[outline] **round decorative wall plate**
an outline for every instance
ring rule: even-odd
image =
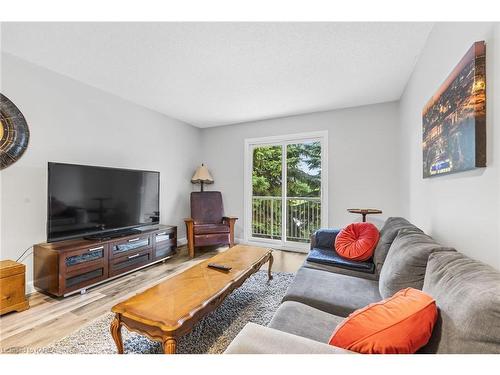
[[[0,170],[4,169],[12,164],[22,156],[28,145],[29,139],[29,129],[26,121],[23,115],[15,105],[6,97],[0,93]]]

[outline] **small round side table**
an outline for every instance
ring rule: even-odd
[[[366,222],[366,216],[370,214],[382,214],[382,211],[378,209],[362,208],[364,209],[356,208],[347,209],[347,211],[350,213],[362,214],[362,222]]]

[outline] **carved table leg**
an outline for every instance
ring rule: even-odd
[[[163,343],[164,354],[175,354],[176,352],[176,339],[172,337],[169,337],[165,339]]]
[[[116,314],[115,317],[112,322],[110,328],[111,334],[115,342],[117,348],[118,354],[123,354],[124,350],[121,332],[121,326],[120,319],[118,314]]]
[[[269,257],[268,275],[268,280],[272,280],[273,278],[271,271],[274,259],[272,253],[271,253]]]

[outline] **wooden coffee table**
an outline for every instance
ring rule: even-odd
[[[268,278],[272,279],[271,270],[273,262],[272,249],[241,245],[237,245],[180,273],[116,305],[112,309],[116,316],[111,324],[111,333],[119,353],[123,353],[123,344],[120,327],[125,326],[128,330],[140,333],[155,341],[162,342],[164,353],[169,354],[175,354],[177,338],[191,331],[195,324],[209,313],[217,308],[232,291],[242,285],[247,278],[260,269],[262,265],[269,261]],[[208,268],[208,263],[217,263],[233,267],[229,272]]]

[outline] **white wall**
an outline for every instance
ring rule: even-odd
[[[500,138],[498,134],[500,115],[497,104],[500,100],[500,25],[463,23],[459,24],[436,24],[400,102],[382,104],[282,118],[201,130],[75,81],[7,54],[2,54],[1,91],[17,105],[27,118],[31,132],[30,145],[24,157],[0,173],[0,259],[15,259],[28,246],[45,240],[46,206],[46,162],[54,161],[156,170],[161,171],[161,222],[178,225],[180,238],[185,230],[182,218],[189,215],[189,193],[193,188],[189,181],[196,165],[205,161],[215,178],[215,184],[207,187],[211,190],[220,190],[224,193],[225,213],[240,217],[236,227],[236,237],[243,237],[243,203],[244,139],[258,137],[324,130],[329,132],[329,226],[341,226],[357,218],[345,211],[347,207],[366,206],[381,208],[385,213],[380,217],[405,216],[440,241],[500,269]],[[421,175],[421,112],[423,106],[474,41],[487,40],[487,96],[488,168],[424,180]],[[31,281],[31,258],[27,258],[28,282]]]
[[[401,134],[401,164],[399,169],[402,173],[402,190],[405,213],[410,220],[440,241],[472,257],[483,261],[500,269],[500,174],[499,170],[500,154],[500,111],[498,106],[500,102],[500,26],[487,23],[467,23],[449,24],[445,23],[435,25],[417,65],[400,102]],[[441,176],[423,180],[422,175],[422,122],[421,115],[423,106],[434,93],[473,43],[485,39],[487,46],[487,168],[445,176]]]
[[[243,238],[244,216],[244,139],[249,138],[299,133],[313,131],[328,130],[329,226],[342,226],[359,218],[346,212],[347,207],[374,207],[382,209],[385,217],[401,214],[399,190],[398,163],[398,103],[386,103],[341,110],[324,112],[204,129],[202,133],[203,157],[215,180],[214,185],[209,185],[208,190],[222,190],[226,214],[239,217],[236,227],[235,237]]]
[[[179,237],[184,237],[185,227],[182,219],[189,215],[189,194],[192,189],[190,178],[199,161],[200,129],[170,118],[27,62],[2,52],[2,84],[1,91],[15,103],[24,115],[30,127],[31,136],[28,149],[20,160],[1,172],[1,259],[16,259],[26,247],[46,240],[47,174],[47,162],[52,161],[161,171],[161,223],[178,225]],[[26,261],[28,282],[32,280],[31,260],[30,256]]]

